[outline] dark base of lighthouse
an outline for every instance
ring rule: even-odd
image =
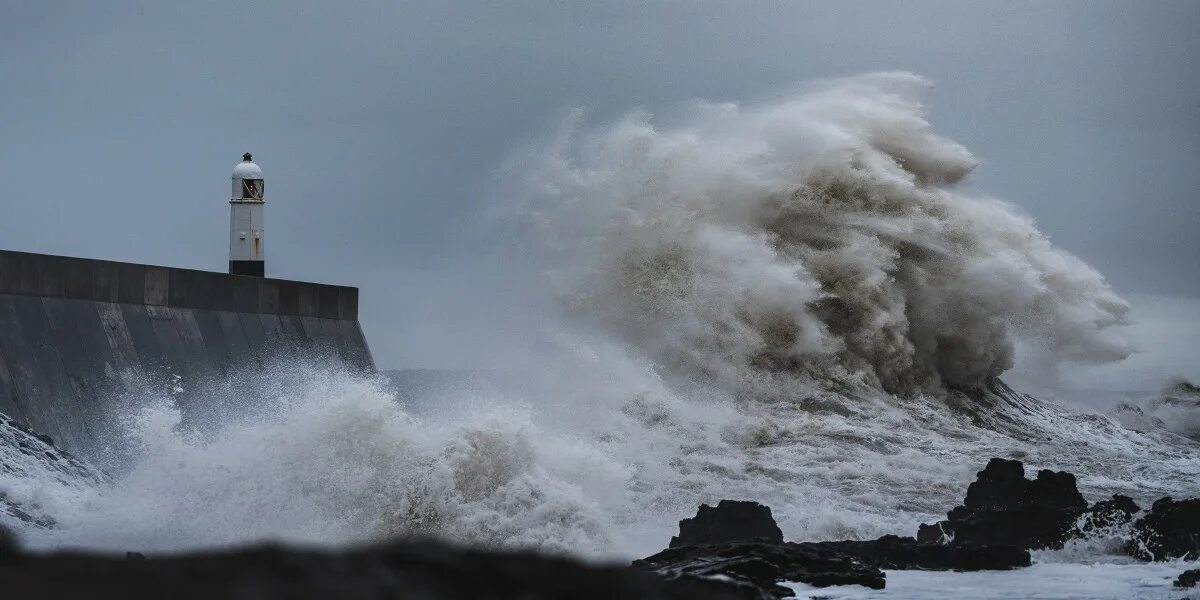
[[[229,261],[229,273],[235,275],[261,277],[265,277],[265,261]]]

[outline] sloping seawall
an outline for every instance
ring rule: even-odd
[[[116,398],[130,389],[131,382],[164,381],[180,391],[180,404],[201,401],[189,398],[190,391],[253,369],[265,369],[270,363],[303,355],[341,363],[355,371],[374,372],[374,363],[358,320],[358,292],[356,288],[0,250],[0,411],[38,432],[50,435],[58,445],[85,457],[104,445]]]

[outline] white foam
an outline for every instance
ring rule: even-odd
[[[1032,567],[1011,571],[991,571],[967,573],[920,571],[888,571],[886,589],[873,590],[860,586],[840,586],[820,588],[798,583],[789,584],[798,599],[858,600],[876,599],[957,600],[1044,599],[1063,600],[1155,600],[1175,600],[1200,597],[1200,592],[1175,588],[1172,581],[1184,570],[1196,567],[1196,563],[1116,564],[1108,562],[1068,563],[1036,563]]]

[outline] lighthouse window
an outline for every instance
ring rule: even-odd
[[[242,198],[248,198],[261,199],[263,195],[263,180],[243,179],[243,191]]]

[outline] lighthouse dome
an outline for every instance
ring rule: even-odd
[[[262,171],[252,160],[252,155],[248,152],[243,155],[243,161],[237,164],[233,171],[231,201],[244,201],[263,202],[264,183]]]
[[[252,161],[252,156],[249,152],[243,155],[243,161],[237,164],[233,171],[232,177],[238,179],[244,179],[259,180],[263,179],[263,175],[259,166]]]

